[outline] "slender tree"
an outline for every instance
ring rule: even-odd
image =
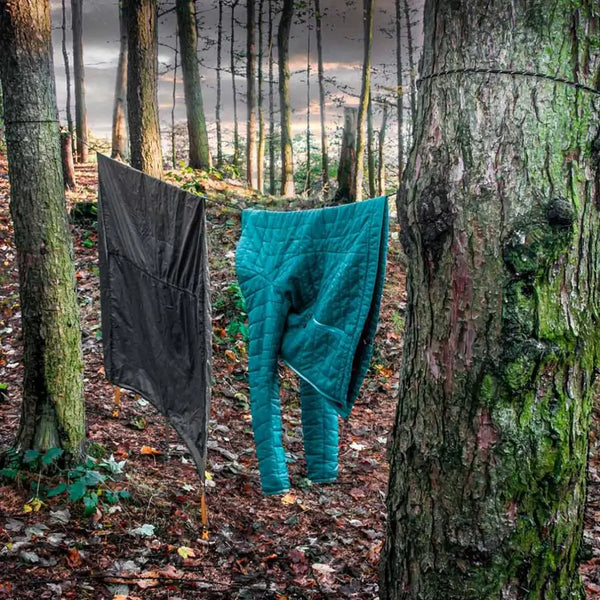
[[[416,71],[414,57],[414,51],[411,20],[410,15],[410,10],[408,0],[402,0],[404,10],[407,34],[408,54],[410,84],[410,93],[411,127],[414,136],[414,128],[416,121]]]
[[[70,135],[70,143],[72,144],[74,140],[74,127],[71,108],[71,83],[70,64],[67,46],[67,33],[65,0],[61,0],[62,20],[61,26],[62,32],[62,52],[65,71],[66,91],[66,103],[65,107],[68,131]]]
[[[368,177],[369,193],[371,198],[375,197],[376,193],[376,180],[375,157],[375,139],[373,119],[373,103],[371,89],[369,91],[367,114],[367,167]]]
[[[206,170],[211,168],[211,161],[203,102],[201,84],[197,54],[197,25],[195,4],[194,0],[176,0],[176,11],[180,44],[181,64],[183,78],[187,120],[189,147],[188,165],[193,168]]]
[[[174,54],[173,77],[171,113],[171,157],[173,168],[176,168],[177,162],[176,133],[176,122],[175,118],[177,94],[177,78],[179,62],[179,47],[178,49],[179,32],[177,31],[175,42]]]
[[[363,0],[364,47],[364,52],[362,72],[361,93],[359,104],[357,122],[356,153],[357,164],[354,174],[356,181],[352,186],[356,192],[355,201],[362,201],[362,190],[364,167],[364,153],[365,143],[364,128],[366,117],[370,90],[371,68],[372,40],[374,13],[374,0]]]
[[[276,193],[275,172],[275,116],[274,87],[275,89],[274,74],[273,43],[273,31],[274,13],[273,0],[269,0],[268,11],[268,60],[269,88],[269,192],[272,196]]]
[[[111,157],[122,159],[126,156],[126,148],[127,134],[126,129],[127,59],[128,55],[127,40],[127,31],[125,19],[123,0],[119,1],[119,15],[120,45],[116,77],[112,124],[112,140]]]
[[[265,135],[264,96],[264,77],[263,73],[264,51],[264,37],[263,33],[264,25],[264,0],[259,0],[258,33],[258,91],[257,95],[258,111],[258,136],[257,159],[257,190],[262,193],[264,190],[264,175]]]
[[[321,140],[322,184],[325,195],[327,195],[329,188],[329,170],[328,147],[326,124],[325,96],[324,73],[323,57],[322,36],[322,19],[323,15],[321,11],[320,0],[314,0],[314,8],[317,46],[318,72],[319,100],[320,112]]]
[[[83,163],[88,161],[88,138],[87,113],[85,95],[85,74],[83,54],[83,0],[71,0],[73,45],[73,56],[75,99],[76,133],[77,162]]]
[[[246,0],[247,16],[246,22],[247,44],[246,52],[247,120],[246,161],[246,181],[249,188],[254,188],[254,178],[256,167],[256,86],[255,82],[256,76],[256,8],[254,0]]]
[[[378,161],[377,180],[378,186],[377,191],[379,196],[384,195],[386,190],[385,143],[389,108],[387,102],[384,102],[382,118],[380,128],[378,135]]]
[[[337,179],[338,186],[336,191],[335,198],[336,202],[341,202],[345,203],[354,202],[356,198],[356,181],[355,170],[357,165],[356,154],[357,108],[351,107],[344,107],[344,124]]]
[[[290,75],[289,66],[289,41],[294,9],[294,0],[283,0],[283,4],[277,36],[278,42],[279,95],[280,105],[281,137],[281,166],[282,170],[281,185],[281,195],[288,197],[294,195],[293,158],[291,124],[291,108],[289,84]]]
[[[231,20],[230,43],[230,65],[232,80],[233,115],[234,127],[234,152],[232,162],[234,166],[240,166],[240,152],[239,129],[238,120],[237,97],[236,72],[235,36],[236,25],[235,14],[235,10],[240,0],[232,0],[231,5]]]
[[[10,186],[10,204],[19,272],[19,285],[22,326],[24,374],[20,425],[14,447],[20,452],[32,448],[44,451],[52,447],[64,448],[73,459],[81,457],[85,432],[81,339],[74,273],[72,239],[68,225],[61,162],[60,138],[51,42],[50,6],[48,0],[22,0],[18,2],[0,2],[0,76],[4,92],[4,110]]]
[[[217,44],[217,56],[216,79],[216,109],[215,113],[217,146],[217,169],[223,169],[223,143],[222,138],[221,115],[222,91],[222,55],[223,33],[223,0],[217,0],[218,8]]]
[[[398,164],[398,185],[401,185],[404,169],[404,133],[403,129],[404,123],[404,97],[403,78],[401,22],[401,0],[395,0],[395,16],[396,38],[396,58],[397,80],[397,142]]]
[[[310,193],[311,184],[311,85],[310,81],[311,73],[311,30],[310,25],[307,25],[307,45],[306,72],[307,76],[306,119],[306,136],[305,140],[306,148],[306,173],[303,193],[307,194]]]
[[[162,155],[159,124],[157,93],[158,59],[157,18],[157,9],[156,0],[125,0],[128,44],[127,109],[130,135],[131,165],[135,168],[156,177],[162,176]]]
[[[399,203],[402,240],[409,263],[407,317],[398,408],[390,452],[387,539],[382,556],[380,587],[381,599],[480,600],[507,598],[568,600],[586,598],[576,569],[583,528],[589,424],[594,399],[593,386],[600,358],[600,236],[600,133],[600,105],[597,94],[580,86],[598,87],[600,68],[600,36],[597,4],[591,1],[560,0],[550,11],[546,0],[517,0],[507,3],[429,1],[425,2],[424,45],[415,145],[408,164]],[[484,73],[487,68],[528,71],[532,76]],[[447,70],[479,67],[482,72],[444,75]]]

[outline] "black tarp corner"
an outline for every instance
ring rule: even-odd
[[[203,481],[205,471],[211,383],[212,339],[210,297],[204,199],[138,171],[98,153],[99,194],[98,213],[102,334],[106,376],[112,383],[140,394],[162,412],[187,445]]]

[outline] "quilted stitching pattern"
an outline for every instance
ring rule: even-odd
[[[281,434],[281,411],[277,378],[277,361],[279,357],[301,376],[302,421],[308,476],[312,481],[331,481],[337,477],[338,461],[338,414],[344,418],[349,415],[370,361],[383,284],[387,246],[388,214],[386,197],[338,207],[296,212],[243,211],[242,232],[236,255],[238,279],[247,304],[249,323],[249,370],[252,420],[263,491],[267,494],[281,493],[290,489]]]

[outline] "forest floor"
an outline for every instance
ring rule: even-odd
[[[203,536],[200,480],[185,447],[160,414],[145,400],[123,390],[119,408],[114,407],[114,388],[104,377],[100,323],[97,236],[93,222],[72,224],[83,338],[88,451],[95,459],[87,465],[87,495],[82,499],[70,500],[67,492],[60,493],[61,476],[47,477],[38,468],[20,469],[15,482],[0,478],[0,599],[212,599],[376,599],[378,562],[384,538],[385,500],[388,472],[385,447],[393,425],[402,348],[403,310],[405,305],[404,272],[397,241],[391,240],[379,331],[373,363],[349,420],[340,426],[340,479],[334,484],[315,484],[306,479],[302,447],[297,378],[287,369],[280,368],[285,448],[289,454],[292,489],[287,495],[266,497],[261,494],[250,423],[245,344],[239,331],[241,322],[234,267],[234,252],[240,229],[240,208],[257,200],[236,183],[204,178],[197,187],[209,194],[208,215],[212,289],[214,374],[207,472],[211,475],[207,486],[208,532]],[[0,156],[0,451],[9,447],[18,428],[22,371],[18,280],[9,209],[9,186],[5,159]],[[596,437],[592,435],[586,532],[587,562],[580,566],[589,598],[600,599],[600,467],[596,454]],[[77,189],[67,193],[68,206],[96,199],[97,180],[95,164],[77,167]],[[172,181],[190,183],[191,173],[171,174]]]

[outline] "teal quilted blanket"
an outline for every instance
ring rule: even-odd
[[[350,414],[370,362],[383,285],[387,247],[388,215],[387,199],[383,197],[363,202],[328,208],[295,212],[243,211],[242,232],[236,255],[237,274],[247,307],[249,323],[249,374],[252,422],[263,492],[267,494],[283,493],[290,488],[283,443],[277,365],[279,357],[300,376],[302,426],[308,478],[316,482],[333,481],[338,475],[338,414],[345,419]]]

